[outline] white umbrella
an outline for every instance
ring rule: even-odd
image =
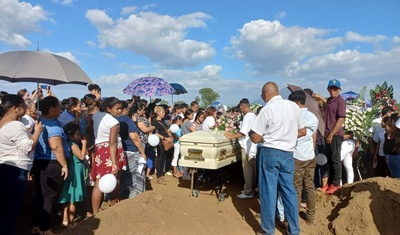
[[[0,54],[0,79],[14,83],[15,82],[37,82],[37,90],[39,90],[39,83],[43,83],[52,85],[67,84],[77,84],[86,85],[93,82],[91,80],[81,68],[75,63],[64,57],[49,53],[38,51],[11,51]]]
[[[52,85],[67,84],[65,83],[86,85],[90,83],[93,83],[83,70],[76,64],[67,58],[53,54],[39,51],[13,51],[0,54],[0,79],[12,82],[32,82],[43,83]]]

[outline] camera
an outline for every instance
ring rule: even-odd
[[[47,89],[47,85],[40,85],[41,89],[45,89],[43,90]]]

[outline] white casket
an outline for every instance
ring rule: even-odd
[[[208,169],[218,169],[233,163],[241,159],[241,150],[239,145],[236,140],[229,140],[224,135],[224,131],[219,131],[212,130],[208,131],[195,131],[180,137],[180,149],[181,157],[179,160],[179,166]]]

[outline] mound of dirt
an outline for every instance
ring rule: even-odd
[[[259,218],[255,215],[260,212],[258,196],[251,199],[239,199],[235,196],[243,189],[239,182],[226,182],[224,186],[225,200],[220,203],[212,189],[216,184],[210,183],[201,185],[197,188],[200,192],[198,197],[191,197],[190,182],[168,176],[166,185],[156,184],[154,178],[149,190],[131,199],[122,201],[114,206],[101,211],[98,215],[81,222],[73,229],[58,230],[65,234],[215,234],[253,234],[261,231]],[[309,226],[300,218],[301,234],[353,234],[357,235],[376,234],[397,234],[400,229],[400,181],[396,179],[378,177],[369,179],[344,186],[338,194],[330,196],[317,192],[317,207],[315,225]],[[276,234],[286,234],[283,230],[277,227]],[[30,213],[26,213],[25,220]]]

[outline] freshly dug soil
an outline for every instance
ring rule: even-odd
[[[108,207],[107,203],[103,204],[104,210],[94,217],[81,221],[74,229],[56,229],[64,234],[161,234],[253,234],[261,231],[260,220],[256,214],[260,213],[258,195],[250,199],[239,199],[235,196],[242,190],[241,182],[224,182],[223,193],[225,193],[225,201],[219,201],[214,191],[215,181],[202,184],[196,188],[200,191],[198,197],[193,197],[190,188],[190,182],[168,176],[166,185],[160,185],[153,179],[149,185],[147,191],[131,199],[122,201],[112,207]],[[399,234],[400,228],[400,181],[396,179],[376,177],[344,186],[338,194],[330,196],[317,192],[317,209],[315,219],[315,225],[309,226],[300,218],[301,234],[333,234],[344,235]],[[32,197],[28,196],[20,220],[18,230],[20,234],[29,234],[31,223],[31,213],[29,205]],[[285,231],[278,227],[275,234],[285,234]],[[33,193],[32,189],[27,193]]]

